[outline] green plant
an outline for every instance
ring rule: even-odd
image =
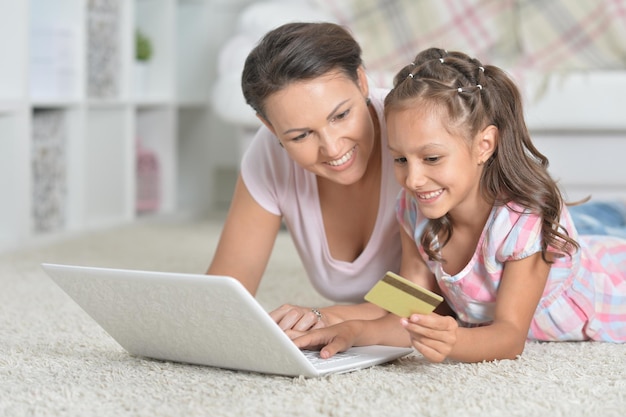
[[[141,61],[147,61],[151,58],[153,53],[152,44],[150,40],[144,33],[139,30],[136,30],[135,38],[136,42],[135,48],[136,60]]]

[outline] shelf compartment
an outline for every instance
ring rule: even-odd
[[[133,89],[136,99],[161,100],[171,100],[174,96],[174,80],[176,60],[174,52],[175,6],[174,2],[166,0],[135,0],[134,30],[138,30],[150,40],[152,47],[152,57],[138,71],[135,67],[133,81]],[[136,51],[133,47],[133,57]],[[136,60],[133,65],[137,66]]]
[[[209,207],[213,193],[212,189],[214,185],[213,179],[214,175],[212,166],[209,162],[211,153],[211,141],[207,139],[207,133],[210,129],[210,122],[209,111],[205,108],[178,108],[178,122],[177,137],[179,165],[177,175],[178,201],[177,199],[178,210],[192,214],[200,209]]]
[[[85,115],[85,122],[83,142],[83,186],[84,222],[87,228],[97,228],[127,222],[134,218],[134,213],[132,209],[132,198],[134,191],[134,144],[132,140],[132,111],[128,107],[116,106],[97,106],[89,109]]]
[[[176,207],[176,191],[177,151],[175,140],[176,124],[176,114],[173,106],[140,106],[136,111],[135,139],[137,144],[137,148],[141,150],[141,155],[138,151],[138,156],[144,156],[143,160],[150,160],[146,157],[151,155],[156,162],[156,167],[152,174],[152,178],[157,178],[158,185],[152,194],[157,194],[158,203],[152,210],[143,210],[139,203],[150,190],[141,187],[148,186],[152,183],[149,170],[143,170],[139,163],[139,157],[135,162],[137,190],[135,190],[136,202],[135,207],[138,212],[172,212]]]
[[[185,105],[204,104],[208,101],[208,94],[211,88],[210,81],[213,74],[207,74],[215,70],[211,57],[213,52],[212,47],[213,40],[207,34],[207,30],[211,27],[209,11],[206,2],[185,0],[177,2],[176,59],[178,65],[176,69],[176,92],[178,102]]]
[[[28,48],[26,44],[27,34],[27,26],[22,23],[27,20],[27,2],[23,1],[5,1],[0,3],[0,55],[4,63],[0,67],[0,102],[6,100],[10,101],[15,100],[21,100],[26,98],[27,81],[26,76],[27,72],[23,70],[27,64],[27,54]]]
[[[67,222],[68,192],[68,129],[65,111],[61,109],[35,109],[32,116],[31,147],[31,182],[32,200],[31,213],[32,229],[35,234],[55,232],[65,229]]]
[[[91,99],[105,99],[120,98],[123,86],[122,73],[123,51],[123,29],[123,4],[118,0],[92,0],[88,2],[86,13],[87,23],[87,75],[86,79],[87,87],[87,96]]]
[[[83,29],[84,3],[80,0],[63,0],[52,2],[45,0],[32,0],[30,20],[30,96],[34,101],[57,100],[76,100],[82,98],[84,94],[82,83],[84,66],[82,57],[84,56]]]
[[[29,148],[29,142],[21,139],[27,136],[27,109],[10,112],[0,113],[0,195],[5,196],[0,207],[0,250],[16,246],[28,238],[29,230],[28,214],[29,210],[29,166],[28,162]]]

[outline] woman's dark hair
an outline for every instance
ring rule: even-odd
[[[451,133],[459,134],[469,141],[480,131],[491,124],[498,128],[498,137],[496,150],[485,164],[481,179],[481,191],[486,200],[496,205],[503,205],[514,202],[542,217],[542,257],[548,262],[546,255],[549,247],[560,255],[571,253],[579,247],[559,222],[563,200],[557,185],[548,172],[548,159],[533,145],[524,120],[521,95],[515,84],[505,72],[495,66],[485,65],[461,52],[448,52],[442,49],[430,48],[418,54],[413,62],[399,71],[394,80],[394,87],[385,99],[385,116],[396,110],[402,110],[416,106],[422,106],[439,111],[447,117],[447,126]],[[421,244],[431,259],[442,260],[438,249],[448,242],[453,232],[449,218],[445,217],[430,220],[421,237]]]
[[[357,71],[362,62],[360,46],[346,29],[333,23],[288,23],[268,32],[251,52],[246,59],[242,75],[242,91],[247,103],[261,116],[265,117],[264,107],[265,101],[270,95],[280,90],[292,82],[313,79],[334,70],[338,70],[357,83],[358,77]]]

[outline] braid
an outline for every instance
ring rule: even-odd
[[[478,132],[490,125],[497,127],[499,134],[497,147],[486,163],[481,179],[481,191],[485,199],[495,205],[502,205],[512,202],[542,216],[542,253],[545,260],[548,247],[553,247],[562,254],[571,254],[578,246],[559,223],[562,204],[562,197],[555,182],[547,172],[548,160],[533,144],[524,121],[521,96],[513,81],[498,67],[483,64],[478,60],[460,52],[451,52],[436,48],[430,48],[418,54],[411,63],[399,71],[394,80],[394,87],[385,99],[385,117],[392,111],[405,109],[417,105],[438,106],[446,111],[449,132],[462,135],[469,143]],[[441,261],[440,249],[449,241],[453,232],[450,218],[446,215],[441,218],[429,220],[421,237],[421,244],[430,258]]]

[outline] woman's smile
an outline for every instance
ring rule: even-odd
[[[325,162],[327,164],[334,167],[341,167],[348,163],[350,161],[351,161],[354,155],[356,149],[356,145],[347,152],[341,157],[337,159]]]

